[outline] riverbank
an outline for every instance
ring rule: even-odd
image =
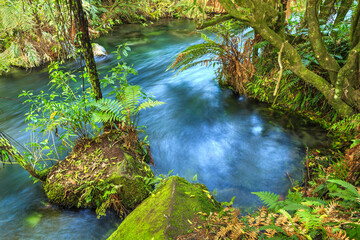
[[[58,2],[49,1],[44,3],[36,2],[27,2],[24,6],[20,6],[21,2],[0,6],[0,12],[4,17],[2,25],[0,22],[0,74],[8,72],[11,67],[17,67],[25,69],[32,69],[43,65],[49,62],[57,60],[59,61],[78,57],[75,48],[77,44],[75,26],[74,20],[72,18],[72,9],[66,4],[62,5]],[[138,1],[120,1],[84,2],[83,7],[88,19],[89,31],[91,38],[95,39],[110,32],[115,28],[123,24],[132,23],[140,23],[145,27],[160,19],[169,18],[204,18],[206,14],[222,13],[223,9],[218,5],[217,1],[206,2],[206,5],[198,7],[190,0],[182,0],[174,2],[168,0],[154,1],[136,0]]]

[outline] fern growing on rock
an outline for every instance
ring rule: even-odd
[[[123,124],[128,127],[136,128],[137,124],[137,118],[139,111],[143,109],[150,108],[163,104],[163,102],[157,101],[152,98],[147,96],[143,91],[142,93],[140,86],[134,85],[128,85],[123,88],[122,94],[121,92],[119,99],[114,99],[104,98],[94,102],[89,103],[89,106],[96,108],[93,112],[94,121],[99,122],[106,124],[113,122],[119,124],[119,123]]]

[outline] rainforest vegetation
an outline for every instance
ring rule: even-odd
[[[224,207],[214,213],[197,213],[189,222],[192,228],[177,239],[360,239],[360,6],[358,0],[304,0],[300,1],[226,0],[199,1],[193,0],[138,0],[134,1],[120,0],[67,0],[42,0],[12,1],[0,0],[0,73],[5,75],[15,67],[30,69],[49,63],[50,90],[46,92],[23,91],[20,98],[31,107],[26,115],[27,129],[34,136],[42,133],[45,137],[35,139],[26,153],[21,153],[4,129],[0,129],[0,162],[4,165],[17,163],[38,181],[42,181],[47,197],[51,203],[65,207],[83,207],[96,209],[98,217],[106,215],[106,209],[114,209],[122,218],[162,187],[168,176],[154,176],[148,164],[154,164],[144,128],[138,126],[139,112],[144,109],[164,105],[138,86],[128,84],[128,76],[137,74],[135,67],[126,64],[126,58],[132,51],[127,44],[119,45],[116,52],[118,63],[105,78],[100,78],[97,71],[91,44],[92,39],[108,34],[114,28],[124,23],[141,23],[145,28],[161,18],[193,18],[204,42],[180,50],[167,70],[184,71],[197,65],[214,68],[218,84],[224,89],[231,89],[234,95],[243,96],[267,103],[269,108],[285,113],[295,113],[309,119],[328,131],[333,144],[319,148],[307,148],[304,160],[305,175],[300,183],[293,183],[286,198],[268,191],[254,192],[263,202],[263,207],[243,215],[240,210],[232,207],[233,201],[221,203]],[[84,60],[86,72],[70,72],[62,65],[71,58]],[[208,191],[203,190],[214,206],[219,207]],[[107,94],[102,94],[105,88],[112,90]],[[68,156],[64,156],[69,149],[73,149]],[[49,166],[48,161],[58,163]],[[81,86],[74,83],[83,81]]]

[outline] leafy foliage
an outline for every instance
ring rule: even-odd
[[[51,81],[50,92],[46,94],[43,90],[36,94],[31,91],[25,91],[19,96],[27,98],[24,102],[30,105],[30,109],[26,116],[26,121],[29,122],[26,130],[31,132],[33,138],[29,145],[29,152],[25,154],[28,162],[38,168],[42,169],[47,167],[40,164],[42,160],[58,160],[62,158],[80,139],[87,139],[101,134],[104,129],[97,124],[99,122],[104,123],[105,128],[112,127],[116,127],[125,132],[126,132],[125,146],[144,155],[151,162],[152,160],[146,138],[142,141],[138,142],[138,132],[143,130],[137,127],[138,114],[141,110],[163,104],[146,95],[139,86],[132,86],[127,84],[127,75],[136,71],[123,62],[117,65],[113,70],[111,77],[107,76],[103,82],[103,85],[109,85],[114,89],[109,95],[115,95],[115,99],[105,98],[95,101],[92,96],[92,89],[78,84],[76,75],[70,72],[65,72],[56,62],[49,67]],[[128,47],[117,49],[127,56]],[[7,161],[9,159],[4,150],[3,158]],[[84,84],[88,74],[83,74]],[[43,133],[42,137],[37,136],[38,133]],[[2,146],[7,149],[8,149],[6,144]],[[18,158],[18,162],[24,158]],[[136,146],[140,145],[140,149]],[[117,81],[119,85],[115,84]]]
[[[344,214],[345,206],[333,200],[327,202],[316,198],[302,197],[300,193],[293,192],[283,201],[278,200],[278,195],[265,192],[255,194],[261,197],[265,204],[271,206],[271,209],[262,208],[257,211],[245,216],[241,216],[239,210],[232,208],[226,208],[219,213],[211,214],[204,223],[195,217],[193,227],[193,232],[179,238],[184,239],[198,237],[213,239],[282,239],[349,239],[349,236],[357,236],[356,231],[360,225],[357,223],[358,217],[354,217],[354,214],[348,213]],[[349,185],[342,181],[334,180],[334,182],[344,185],[347,190],[355,194],[353,186]]]
[[[213,40],[204,34],[201,35],[205,42],[195,45],[189,47],[178,55],[172,65],[167,67],[176,70],[183,71],[196,65],[217,67],[217,79],[220,85],[229,87],[235,92],[241,94],[245,93],[245,84],[252,80],[255,70],[251,60],[252,48],[254,41],[249,40],[249,39],[243,42],[241,37],[237,36],[237,31],[234,30],[237,23],[230,21],[225,24],[216,26],[211,30],[217,34],[216,40]]]
[[[135,124],[133,120],[138,114],[140,110],[157,106],[164,103],[150,99],[144,102],[140,103],[140,99],[146,99],[146,95],[142,92],[139,86],[128,86],[123,89],[124,91],[121,100],[105,99],[101,99],[95,102],[90,103],[89,106],[98,109],[93,112],[94,120],[96,122],[108,123],[111,122],[123,122],[127,125],[133,126]]]
[[[253,194],[257,195],[262,201],[263,201],[265,205],[267,205],[270,210],[279,210],[278,207],[279,195],[275,194],[276,193],[266,192],[258,192]]]
[[[17,157],[15,156],[19,155],[18,151],[12,145],[8,139],[8,136],[4,135],[6,134],[0,131],[0,163],[4,163],[3,164],[4,167],[5,163],[11,163],[12,158]]]
[[[6,0],[2,0],[0,6],[0,74],[9,70],[10,66],[16,66],[29,68],[38,66],[45,62],[57,59],[62,59],[78,55],[74,47],[74,42],[76,34],[73,20],[69,8],[69,2],[61,0],[45,0],[23,1],[18,0],[12,1]],[[83,8],[89,21],[89,31],[91,35],[97,37],[102,33],[106,33],[115,26],[124,23],[142,23],[145,27],[148,20],[157,20],[162,17],[173,16],[182,16],[203,18],[205,11],[214,11],[207,6],[207,1],[203,2],[201,7],[191,0],[183,0],[174,2],[170,0],[137,0],[133,1],[123,0],[108,1],[92,0],[83,0],[82,3]]]
[[[68,149],[74,146],[76,138],[84,138],[89,137],[93,134],[90,130],[99,131],[98,126],[90,120],[92,116],[85,106],[92,100],[90,87],[86,90],[86,94],[82,94],[79,86],[75,91],[71,85],[77,81],[75,75],[67,72],[63,72],[57,64],[53,64],[50,68],[51,85],[52,92],[46,93],[42,91],[38,94],[35,94],[31,91],[25,91],[19,96],[27,99],[23,102],[31,105],[30,111],[26,115],[26,119],[29,123],[26,129],[34,134],[38,132],[43,134],[45,139],[50,139],[47,156],[60,159],[61,155],[67,152]],[[34,148],[33,151],[39,150],[40,145],[35,142],[28,144]]]
[[[344,199],[346,201],[348,201],[355,204],[360,204],[360,194],[356,188],[354,186],[347,182],[342,180],[336,179],[331,179],[333,180],[328,180],[328,182],[337,184],[343,187],[345,189],[344,190],[336,188],[333,193],[330,193],[330,195]]]
[[[348,117],[345,118],[335,123],[331,126],[331,130],[335,132],[338,132],[346,136],[348,136],[354,138],[360,130],[359,128],[360,124],[360,114],[358,114]]]
[[[91,107],[95,107],[93,114],[95,121],[104,123],[108,127],[115,127],[127,132],[128,133],[128,137],[126,145],[129,147],[135,147],[133,144],[138,141],[137,134],[138,131],[145,132],[144,129],[138,128],[138,119],[140,110],[157,106],[158,106],[164,103],[157,101],[152,97],[143,92],[139,86],[133,86],[128,84],[127,77],[130,74],[137,74],[136,70],[126,64],[123,59],[128,56],[128,52],[132,50],[125,44],[123,45],[119,45],[116,52],[119,63],[110,71],[112,75],[107,75],[102,81],[102,86],[105,87],[110,85],[113,90],[109,92],[109,97],[114,95],[115,99],[104,99],[90,104]],[[149,148],[145,138],[141,143],[145,152],[149,152],[148,149]],[[115,120],[111,124],[109,120]],[[152,158],[150,157],[149,161],[152,162]]]

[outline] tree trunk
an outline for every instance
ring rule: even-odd
[[[95,62],[88,30],[88,22],[82,7],[81,0],[70,0],[70,8],[73,13],[74,18],[77,31],[77,38],[80,44],[81,51],[84,57],[86,64],[87,71],[89,76],[90,82],[92,86],[94,94],[94,99],[98,100],[102,98],[102,94],[100,86],[100,83]]]
[[[344,20],[346,15],[349,11],[351,8],[353,1],[354,0],[343,0],[340,5],[338,13],[334,22],[334,24],[335,28],[338,24]]]
[[[351,86],[347,75],[355,72],[354,67],[359,62],[352,60],[354,56],[359,57],[359,48],[354,46],[359,42],[358,38],[360,30],[357,27],[360,22],[360,4],[353,15],[351,30],[352,29],[351,39],[352,49],[349,56],[353,56],[347,59],[345,66],[341,69],[339,65],[333,57],[328,52],[323,42],[319,26],[316,0],[308,0],[307,11],[307,23],[309,27],[309,36],[315,56],[322,68],[328,71],[331,82],[326,80],[325,78],[306,68],[302,63],[301,57],[294,46],[288,42],[284,36],[274,31],[272,22],[269,21],[269,16],[282,16],[280,11],[277,15],[270,10],[268,3],[258,0],[252,0],[258,4],[249,7],[249,1],[241,0],[235,0],[239,8],[236,7],[231,0],[218,0],[228,13],[233,17],[248,24],[266,40],[273,46],[278,49],[284,48],[284,62],[291,71],[306,82],[312,85],[324,95],[329,103],[339,115],[344,117],[352,115],[360,110],[360,104],[357,103],[358,90],[352,84]],[[260,5],[265,6],[260,8]]]
[[[336,0],[325,0],[324,4],[321,5],[320,10],[319,19],[324,21],[324,23],[326,23],[331,15],[335,4]],[[318,9],[317,5],[316,7],[315,6],[316,10]]]

